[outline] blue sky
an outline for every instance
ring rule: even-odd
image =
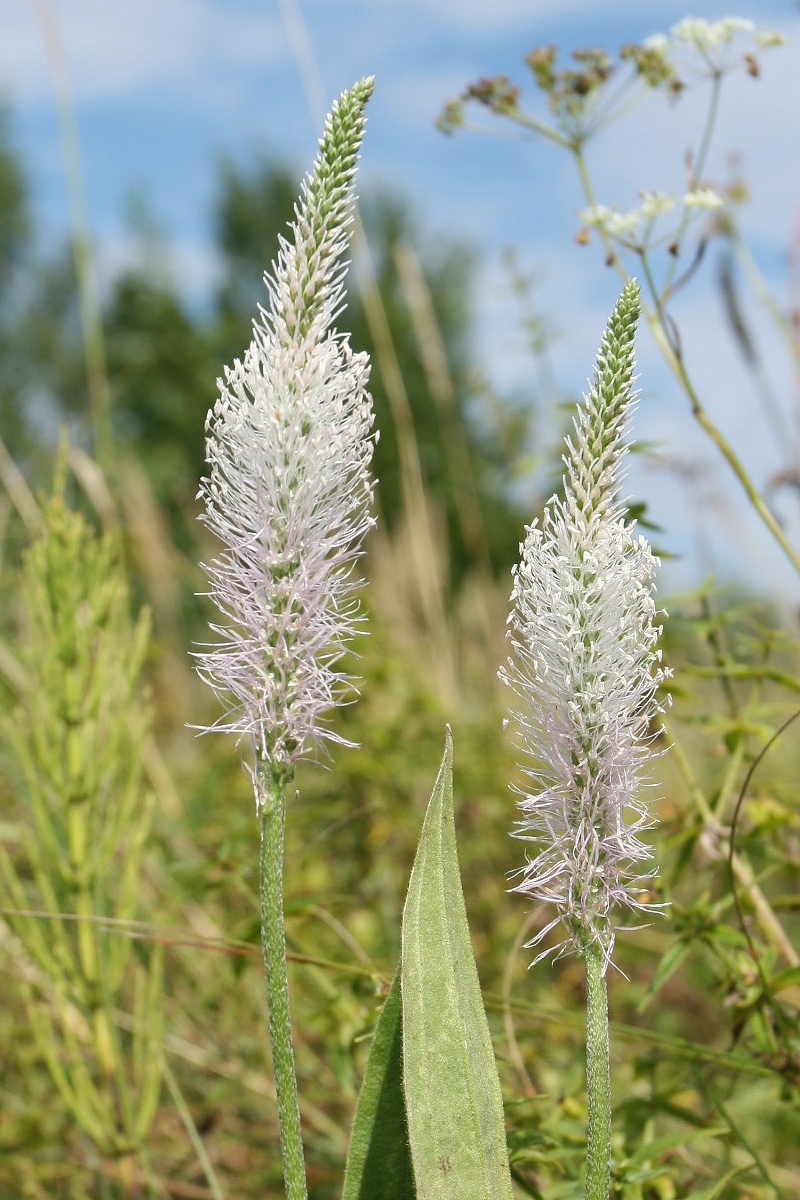
[[[688,9],[671,0],[290,0],[48,0],[46,7],[63,43],[76,106],[89,215],[101,273],[107,278],[132,253],[124,203],[133,191],[143,194],[173,247],[173,273],[187,297],[197,302],[213,283],[215,267],[210,222],[217,159],[223,152],[244,165],[266,150],[305,169],[313,157],[324,108],[339,91],[364,73],[378,76],[362,160],[362,190],[377,183],[408,195],[428,236],[463,238],[481,253],[477,342],[484,369],[497,386],[524,393],[535,377],[502,267],[503,248],[513,247],[523,268],[537,273],[539,302],[561,334],[552,358],[560,387],[580,391],[619,285],[595,248],[575,244],[581,196],[567,155],[532,140],[468,133],[445,139],[433,126],[442,104],[478,76],[506,72],[524,81],[523,55],[536,44],[555,42],[564,48],[617,45],[671,27]],[[659,461],[635,461],[628,491],[647,500],[682,562],[665,570],[665,582],[674,586],[710,568],[772,586],[796,606],[800,587],[758,529],[711,445],[698,434],[685,401],[645,332],[638,348],[643,392],[636,435],[660,443]],[[800,68],[797,7],[789,0],[734,9],[713,0],[688,10],[711,21],[733,12],[789,34],[789,46],[765,54],[761,80],[737,76],[727,87],[710,174],[726,180],[734,153],[753,190],[742,223],[760,267],[782,301],[789,295],[788,247],[798,236],[800,192]],[[39,19],[46,0],[4,0],[0,60],[1,89],[12,108],[14,134],[27,164],[36,209],[51,239],[60,238],[67,228],[67,206],[51,71]],[[795,447],[777,442],[756,406],[761,402],[723,328],[711,270],[706,270],[675,307],[689,364],[703,397],[759,484],[796,465]],[[656,97],[592,147],[590,160],[599,200],[628,209],[644,187],[682,193],[684,152],[696,137],[700,98],[691,96],[672,109]],[[800,417],[788,355],[763,317],[752,314],[793,439]],[[787,494],[779,500],[781,515],[800,542],[796,500]]]

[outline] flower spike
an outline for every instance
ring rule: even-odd
[[[599,352],[590,391],[574,420],[574,434],[566,439],[564,496],[549,499],[542,518],[527,528],[519,565],[514,569],[508,636],[513,650],[499,675],[516,696],[513,718],[527,783],[519,804],[523,816],[514,835],[536,845],[537,853],[521,871],[523,879],[514,889],[555,906],[557,915],[533,940],[532,947],[560,922],[566,935],[558,950],[585,954],[589,946],[600,947],[606,967],[614,950],[616,908],[641,909],[646,905],[640,864],[651,856],[638,836],[653,823],[638,794],[652,750],[653,724],[662,710],[656,692],[669,673],[661,664],[653,590],[657,561],[644,537],[635,535],[619,495],[628,448],[624,430],[638,399],[633,389],[635,329],[639,313],[638,286],[628,282],[613,312]]]
[[[352,681],[338,669],[341,657],[361,622],[356,564],[373,521],[370,511],[373,487],[369,469],[375,440],[366,355],[352,353],[347,337],[333,327],[344,304],[345,255],[354,202],[354,179],[365,125],[364,108],[375,82],[367,77],[342,94],[329,115],[312,173],[304,181],[288,239],[281,238],[279,253],[266,282],[268,298],[253,326],[253,339],[242,361],[236,360],[219,383],[220,395],[207,420],[208,477],[202,481],[203,519],[223,545],[217,557],[205,568],[212,598],[226,621],[211,627],[221,640],[198,657],[198,672],[223,699],[227,711],[214,727],[253,737],[259,762],[272,778],[290,777],[296,763],[324,739],[339,740],[324,724],[332,705],[352,691]]]

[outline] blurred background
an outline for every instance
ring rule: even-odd
[[[528,424],[524,440],[514,431],[514,495],[529,513],[552,461],[554,400],[579,393],[618,285],[614,273],[600,269],[601,249],[575,243],[583,203],[572,163],[559,149],[474,114],[488,134],[444,137],[434,125],[446,102],[479,77],[506,73],[525,86],[524,101],[537,99],[522,58],[534,44],[556,43],[565,56],[576,47],[617,48],[668,28],[686,13],[678,1],[567,3],[381,3],[187,0],[164,6],[10,0],[4,7],[0,91],[6,103],[5,142],[21,172],[28,237],[13,238],[13,263],[55,268],[69,236],[68,173],[77,174],[102,304],[121,323],[145,281],[191,333],[204,333],[223,316],[230,324],[214,366],[242,348],[247,322],[297,179],[311,160],[321,120],[333,96],[363,73],[378,76],[360,182],[378,271],[388,238],[409,240],[450,291],[450,337],[461,337],[461,369],[476,437],[513,412]],[[636,435],[653,448],[650,461],[634,468],[631,492],[643,493],[676,558],[664,575],[668,591],[710,572],[793,588],[777,554],[764,545],[737,490],[694,427],[690,413],[646,333],[638,346],[644,397]],[[747,192],[738,223],[767,281],[787,308],[793,300],[800,148],[793,113],[798,85],[797,5],[784,0],[741,14],[790,35],[789,47],[767,56],[760,80],[736,71],[727,82],[707,177],[721,187],[740,180]],[[688,363],[709,409],[761,487],[796,471],[797,432],[791,367],[770,323],[745,296],[740,303],[758,362],[747,361],[733,340],[719,277],[726,246],[715,245],[673,310]],[[690,87],[676,104],[657,94],[588,148],[597,201],[624,210],[635,207],[642,189],[685,190],[685,154],[695,144],[707,93]],[[56,426],[45,380],[24,389],[24,420]],[[185,401],[172,400],[194,430],[209,395],[187,385]],[[74,126],[80,159],[66,168],[59,113]],[[796,494],[780,488],[780,518],[797,530]],[[40,316],[55,325],[63,294],[55,285]],[[700,4],[699,16],[712,20],[728,15],[724,1]],[[774,418],[754,422],[753,411],[778,409]],[[69,94],[72,116],[66,117],[58,95]]]
[[[475,79],[506,73],[523,86],[522,106],[546,111],[522,59],[535,45],[620,50],[687,15],[674,0],[540,2],[273,0],[6,0],[0,19],[0,689],[0,964],[10,985],[0,1024],[5,1055],[0,1197],[281,1196],[258,942],[256,836],[250,788],[232,739],[193,735],[219,712],[192,672],[190,649],[209,637],[200,561],[215,552],[197,519],[205,421],[223,366],[244,351],[263,283],[332,98],[362,74],[377,75],[358,183],[364,232],[356,236],[345,327],[373,359],[379,523],[364,566],[371,635],[358,647],[362,700],[336,716],[337,730],[362,746],[301,769],[288,823],[287,912],[311,1196],[338,1196],[350,1119],[380,1002],[398,955],[401,904],[447,721],[455,728],[457,819],[467,902],[506,1096],[514,1175],[520,1196],[579,1196],[583,1127],[582,967],[569,961],[528,971],[524,943],[545,918],[505,892],[524,850],[511,840],[515,752],[501,732],[506,698],[498,688],[511,570],[524,528],[560,484],[560,447],[620,286],[597,235],[583,236],[581,189],[568,154],[477,109],[467,114],[480,131],[440,132],[436,118]],[[627,492],[663,559],[660,593],[671,613],[664,646],[676,673],[668,755],[657,760],[661,921],[621,942],[611,994],[617,1087],[617,1194],[626,1200],[729,1199],[800,1195],[797,884],[799,870],[796,737],[786,736],[751,784],[758,755],[796,704],[798,576],[763,527],[643,325],[637,346],[642,392]],[[669,306],[696,389],[790,541],[800,539],[797,365],[800,159],[797,5],[761,2],[742,14],[791,40],[727,77],[705,181],[737,195],[735,230],[701,225],[688,281]],[[596,200],[627,211],[647,188],[683,195],[708,96],[698,78],[674,102],[658,91],[587,146]],[[72,793],[63,780],[78,726],[88,775]],[[78,871],[74,812],[104,853]],[[702,3],[700,17],[728,16],[726,3]],[[46,503],[53,490],[81,523]],[[76,718],[75,691],[96,706]]]

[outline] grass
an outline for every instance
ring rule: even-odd
[[[287,925],[302,1110],[311,1195],[323,1200],[339,1194],[351,1115],[379,1006],[395,967],[404,890],[448,718],[454,727],[459,850],[473,938],[505,1091],[512,1158],[520,1195],[575,1195],[583,1133],[583,1001],[580,965],[566,961],[529,970],[519,941],[543,918],[507,892],[507,875],[521,863],[520,846],[511,841],[513,754],[502,733],[502,697],[494,675],[503,640],[504,585],[452,606],[447,631],[459,702],[453,705],[451,680],[430,669],[433,637],[411,605],[399,603],[397,580],[410,585],[403,536],[374,544],[368,565],[371,636],[361,645],[362,700],[339,715],[343,732],[362,748],[338,750],[326,769],[302,767],[287,821]],[[699,797],[727,813],[763,732],[787,709],[786,690],[770,680],[763,645],[773,634],[744,607],[723,609],[709,621],[707,597],[674,622],[677,703],[669,730],[694,772],[691,788],[674,753],[660,760],[659,877],[672,906],[646,930],[620,939],[619,972],[610,979],[617,1163],[624,1197],[698,1196],[734,1170],[720,1197],[793,1195],[800,1180],[795,1083],[798,984],[742,903],[761,962],[754,962],[738,924],[727,876],[724,831],[704,822]],[[209,701],[189,670],[171,671],[187,647],[156,632],[147,657],[155,736],[143,759],[156,810],[138,875],[136,924],[111,927],[107,937],[131,939],[135,969],[156,945],[163,948],[162,1051],[170,1073],[132,1178],[120,1178],[120,1160],[97,1151],[57,1094],[30,1028],[31,1004],[45,1010],[59,1003],[58,980],[37,971],[15,932],[21,920],[4,897],[1,954],[8,982],[1,1037],[6,1051],[0,1195],[129,1196],[281,1196],[281,1187],[258,942],[257,831],[251,791],[231,741],[223,736],[196,738],[184,726],[205,719]],[[739,849],[789,937],[796,934],[796,910],[789,905],[797,874],[791,782],[797,754],[787,742],[754,779],[740,822]],[[30,828],[30,810],[5,746],[3,843],[24,874],[22,831]],[[127,976],[112,1014],[123,1047],[134,1021],[133,982]],[[783,643],[768,663],[796,678],[796,650]],[[731,684],[722,666],[750,663],[752,678]],[[185,587],[178,561],[174,580],[157,579],[160,590]],[[474,640],[488,608],[494,615],[486,639]],[[31,878],[23,880],[33,908],[43,908]],[[94,1071],[91,1041],[78,1038]],[[7,596],[13,593],[14,572],[6,571]]]

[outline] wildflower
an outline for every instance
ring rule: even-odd
[[[373,488],[369,471],[374,442],[367,355],[352,353],[348,340],[332,326],[343,305],[344,255],[354,202],[353,185],[365,121],[363,110],[374,83],[366,78],[342,95],[327,120],[312,174],[305,179],[288,240],[283,238],[271,274],[265,277],[269,298],[253,325],[253,339],[243,358],[225,371],[218,399],[207,420],[207,459],[211,470],[199,489],[206,510],[202,518],[223,545],[206,570],[211,596],[226,622],[211,627],[221,640],[199,656],[198,672],[223,699],[227,710],[214,727],[253,737],[259,760],[272,778],[290,777],[296,762],[323,739],[341,740],[323,724],[326,713],[353,685],[337,666],[360,621],[355,565],[373,519],[368,512]]]
[[[675,201],[673,197],[660,191],[643,191],[641,195],[642,203],[639,210],[646,220],[653,220],[674,207]]]
[[[713,23],[701,18],[687,17],[671,27],[669,37],[659,33],[646,38],[642,44],[644,50],[655,53],[674,68],[678,59],[683,61],[685,70],[692,70],[690,60],[697,55],[706,68],[711,67],[714,72],[727,72],[736,64],[727,51],[739,34],[751,35],[756,47],[763,49],[786,44],[785,35],[775,31],[757,31],[752,20],[729,16]],[[743,57],[750,74],[757,77],[758,71],[752,54],[746,53]]]
[[[514,575],[509,631],[512,653],[499,676],[516,694],[515,720],[529,791],[520,790],[522,818],[514,835],[536,845],[538,853],[522,870],[523,881],[514,889],[556,906],[556,916],[529,945],[534,946],[560,922],[566,935],[559,948],[585,954],[590,945],[599,949],[607,967],[615,939],[614,908],[644,909],[642,864],[651,854],[638,835],[653,824],[638,794],[651,750],[652,724],[661,710],[656,690],[668,673],[661,665],[653,590],[657,561],[644,537],[636,537],[619,495],[626,450],[625,425],[635,407],[633,343],[639,308],[638,287],[629,281],[613,313],[599,353],[590,391],[574,420],[574,437],[566,438],[564,496],[549,499],[541,522],[530,525]]]
[[[603,229],[611,236],[621,239],[630,239],[635,238],[638,232],[640,215],[637,209],[628,213],[624,213],[601,204],[594,203],[578,214],[586,226]]]
[[[727,17],[715,22],[693,17],[686,17],[672,27],[669,33],[677,40],[691,43],[701,50],[709,50],[731,42],[736,34],[754,32],[754,21],[745,18]]]
[[[724,197],[710,187],[696,187],[685,194],[683,198],[683,205],[688,208],[718,209],[724,207],[726,202]]]
[[[782,32],[773,30],[765,30],[755,34],[755,40],[758,45],[763,48],[769,48],[787,45],[787,38]]]
[[[674,198],[664,193],[653,191],[644,191],[640,193],[642,202],[639,206],[624,213],[601,204],[592,204],[579,214],[585,225],[603,230],[610,236],[631,246],[645,244],[649,239],[653,226],[659,217],[676,205]]]

